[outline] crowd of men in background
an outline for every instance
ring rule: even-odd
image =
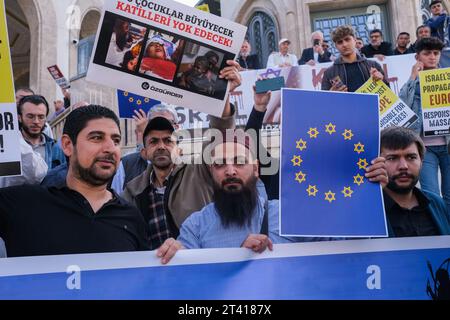
[[[400,32],[397,37],[394,45],[389,42],[384,41],[384,36],[382,30],[378,29],[371,30],[368,35],[369,43],[366,44],[363,39],[357,35],[356,39],[357,43],[356,47],[359,52],[367,58],[377,58],[382,62],[385,56],[389,56],[416,53],[415,46],[420,39],[428,37],[435,37],[441,40],[447,48],[450,46],[449,30],[450,26],[450,18],[446,12],[441,0],[433,0],[430,5],[431,17],[422,25],[417,28],[416,33],[416,42],[411,44],[411,35],[407,32]],[[241,49],[238,60],[242,70],[260,69],[260,65],[267,68],[276,67],[281,67],[303,65],[308,65],[313,66],[318,63],[332,62],[336,60],[337,56],[330,51],[330,44],[324,38],[324,34],[320,31],[314,31],[311,36],[311,47],[303,50],[299,60],[296,54],[290,52],[290,47],[291,41],[285,37],[278,42],[279,52],[274,52],[269,56],[268,61],[260,61],[260,57],[252,52],[250,42],[246,40]]]
[[[266,153],[262,143],[245,132],[236,130],[236,109],[228,100],[221,118],[211,117],[210,125],[224,134],[220,143],[205,145],[201,161],[182,162],[178,143],[179,121],[176,110],[164,104],[153,107],[147,116],[143,111],[136,112],[137,136],[142,145],[133,153],[121,158],[121,132],[118,118],[109,108],[94,105],[81,106],[68,113],[61,138],[56,142],[48,131],[49,105],[46,99],[28,89],[18,89],[16,93],[19,119],[23,173],[22,177],[0,177],[0,241],[0,257],[152,250],[167,264],[179,249],[242,247],[258,252],[273,248],[273,244],[295,242],[337,240],[326,238],[300,238],[279,236],[279,173],[268,176],[261,174],[260,155]],[[373,160],[366,173],[367,181],[382,185],[390,237],[450,235],[450,158],[447,137],[429,138],[420,137],[424,127],[420,119],[411,129],[393,128],[382,131],[380,157]],[[432,1],[433,19],[417,29],[417,41],[409,47],[410,34],[400,32],[395,49],[384,41],[381,30],[370,31],[370,44],[363,46],[351,26],[341,26],[332,31],[332,41],[339,54],[333,58],[320,31],[312,34],[312,47],[304,50],[300,60],[289,52],[289,39],[280,40],[280,51],[269,56],[269,66],[287,66],[333,62],[323,76],[322,90],[354,92],[368,80],[386,81],[382,68],[376,61],[366,59],[372,57],[380,59],[393,54],[415,53],[416,63],[412,68],[410,79],[401,90],[400,96],[421,119],[420,95],[418,73],[423,70],[437,69],[448,34],[440,29],[438,22],[443,14],[441,1]],[[245,41],[238,61],[227,61],[228,66],[219,75],[229,81],[231,93],[242,84],[240,71],[261,68],[259,58],[251,53],[250,43]],[[260,133],[272,92],[255,93],[253,109],[246,128]],[[55,101],[54,119],[70,106],[70,94],[64,90],[64,101]],[[437,184],[438,167],[442,176],[442,185]],[[420,179],[421,189],[416,187]]]

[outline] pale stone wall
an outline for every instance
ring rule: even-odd
[[[17,0],[24,13],[29,25],[31,40],[30,65],[30,86],[36,91],[47,97],[50,101],[55,98],[56,92],[56,87],[46,68],[56,63],[54,58],[57,53],[57,34],[56,15],[55,8],[51,0],[41,0],[37,1],[21,0]]]

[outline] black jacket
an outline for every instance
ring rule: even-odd
[[[274,161],[280,161],[272,157],[267,151],[263,145],[260,138],[265,112],[261,112],[257,111],[253,108],[247,124],[245,130],[254,129],[257,133],[257,155],[260,162],[260,171],[265,168],[270,168]],[[276,174],[270,175],[260,174],[260,180],[264,183],[267,195],[269,200],[279,199],[279,169]],[[265,153],[265,159],[270,159],[270,163],[264,163],[260,157]]]
[[[314,60],[314,51],[312,47],[303,50],[302,55],[299,61],[298,60],[299,65],[305,65],[308,61],[313,60]],[[325,51],[323,55],[319,55],[318,62],[321,63],[331,62],[331,53],[327,51]]]
[[[253,70],[257,70],[261,69],[259,58],[257,55],[250,55],[245,59],[244,60],[242,56],[239,56],[238,61],[238,62],[242,68],[247,69]]]
[[[389,56],[393,55],[393,51],[392,46],[389,42],[382,42],[379,48],[375,49],[371,44],[369,44],[365,46],[361,49],[361,53],[365,55],[368,58],[372,58],[376,55],[380,55]]]
[[[348,85],[348,80],[351,75],[348,75],[345,67],[345,63],[340,56],[334,63],[333,65],[326,70],[322,79],[322,90],[329,90],[332,86],[331,80],[338,76],[339,76],[342,81],[345,85]],[[358,54],[357,57],[357,62],[359,69],[362,74],[364,79],[364,83],[361,83],[361,87],[370,77],[370,70],[373,66],[384,75],[384,71],[378,63],[374,61],[368,60],[364,57]],[[388,86],[389,84],[385,79],[384,81]]]

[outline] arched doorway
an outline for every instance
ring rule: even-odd
[[[82,21],[81,26],[79,37],[79,42],[77,48],[77,75],[80,76],[85,75],[88,69],[89,64],[95,40],[95,37],[100,20],[100,13],[95,10],[90,10],[84,17]]]
[[[6,14],[12,61],[14,79],[16,88],[23,87],[30,87],[30,46],[31,38],[30,31],[26,16],[17,1],[13,0],[6,0]]]
[[[57,63],[57,21],[53,0],[5,0],[6,7],[11,50],[14,76],[16,87],[25,86],[31,87],[34,91],[45,96],[50,101],[56,98],[56,86],[46,68]]]
[[[279,33],[275,24],[274,19],[267,14],[261,11],[256,11],[253,15],[249,21],[248,26],[248,32],[247,36],[250,42],[255,53],[260,57],[262,66],[265,66],[269,55],[273,52],[278,50],[278,43]]]

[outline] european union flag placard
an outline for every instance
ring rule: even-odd
[[[365,170],[378,155],[380,141],[378,95],[309,91],[294,89],[282,89],[282,129],[280,211],[280,231],[282,235],[291,236],[336,237],[386,237],[387,231],[381,184],[371,182],[365,178]]]
[[[131,118],[135,115],[134,111],[141,109],[147,114],[150,109],[154,106],[160,103],[160,101],[155,100],[128,92],[120,90],[117,90],[118,103],[119,111],[119,116],[124,119]]]

